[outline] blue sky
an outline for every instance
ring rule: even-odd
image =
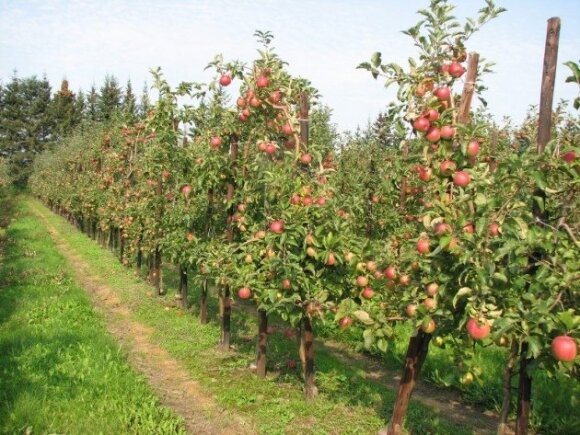
[[[274,44],[280,56],[289,63],[291,72],[310,79],[322,94],[324,103],[333,109],[333,119],[341,130],[363,126],[393,99],[393,93],[384,89],[381,81],[375,81],[364,71],[355,69],[360,62],[368,60],[373,52],[382,51],[384,60],[404,63],[408,57],[415,54],[410,39],[399,32],[417,22],[416,10],[427,5],[429,0],[208,0],[123,1],[103,0],[56,0],[16,1],[0,0],[0,79],[5,83],[16,69],[21,77],[46,74],[55,88],[65,76],[73,89],[87,89],[94,83],[100,85],[106,74],[114,74],[123,85],[130,78],[138,92],[149,77],[149,68],[161,66],[172,85],[182,81],[204,81],[210,77],[203,69],[216,53],[223,53],[226,58],[249,61],[255,57],[256,44],[252,35],[256,29],[273,31],[275,38]],[[507,115],[520,122],[529,104],[538,104],[547,18],[558,15],[562,20],[556,98],[572,99],[578,94],[577,86],[563,83],[568,72],[563,61],[580,59],[580,8],[577,0],[495,0],[509,10],[486,26],[470,40],[468,48],[495,62],[495,73],[485,79],[489,89],[485,95],[491,111],[499,119]],[[455,0],[457,17],[473,16],[483,4],[483,0]]]

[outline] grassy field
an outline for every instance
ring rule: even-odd
[[[167,295],[158,299],[153,297],[152,289],[131,271],[121,265],[112,253],[106,251],[35,201],[27,198],[19,210],[19,218],[7,229],[11,243],[0,274],[2,278],[0,343],[5,347],[5,334],[12,330],[23,330],[33,310],[27,308],[22,311],[21,325],[6,326],[16,318],[13,313],[5,314],[4,306],[33,304],[41,291],[47,300],[38,302],[40,307],[51,306],[48,301],[62,311],[72,294],[84,303],[85,310],[63,311],[58,322],[54,316],[41,315],[43,334],[81,334],[85,327],[71,326],[86,311],[93,315],[81,291],[70,282],[61,258],[56,252],[39,220],[30,214],[31,209],[41,214],[88,265],[119,297],[123,305],[131,308],[134,319],[155,329],[154,340],[185,365],[189,372],[220,405],[251,420],[262,434],[373,434],[382,426],[393,408],[394,392],[364,378],[363,369],[355,363],[346,365],[325,349],[316,349],[317,384],[321,395],[315,402],[307,404],[303,401],[299,371],[287,367],[287,360],[299,360],[295,341],[285,338],[281,331],[270,336],[268,380],[258,380],[249,368],[255,357],[255,318],[248,310],[235,309],[232,341],[236,347],[235,352],[223,353],[216,349],[219,333],[215,298],[211,298],[210,312],[213,316],[208,325],[200,325],[194,308],[185,314],[174,301],[176,276],[170,268],[166,269]],[[156,405],[156,401],[123,362],[122,355],[106,336],[96,340],[94,323],[99,324],[98,318],[92,316],[94,324],[85,331],[90,339],[90,348],[99,344],[110,350],[97,353],[122,365],[136,385],[123,387],[111,374],[97,376],[85,373],[86,356],[67,364],[72,379],[81,376],[100,387],[91,387],[92,394],[102,390],[113,396],[100,405],[102,397],[78,399],[86,405],[76,410],[63,409],[64,399],[74,393],[63,393],[62,399],[45,396],[41,405],[27,403],[27,389],[14,387],[20,382],[17,376],[34,378],[40,376],[36,389],[42,390],[49,381],[58,384],[58,378],[51,381],[42,368],[31,364],[28,372],[12,376],[14,384],[3,389],[21,398],[0,414],[0,421],[15,421],[10,427],[20,431],[25,425],[68,432],[48,426],[46,415],[55,416],[54,408],[70,413],[65,420],[93,421],[104,413],[111,413],[108,420],[120,427],[134,421],[146,428],[166,425],[165,434],[179,431],[179,422],[166,411]],[[580,393],[578,382],[567,379],[547,379],[537,376],[534,380],[534,425],[542,433],[574,434],[580,423],[574,409]],[[494,348],[480,353],[481,380],[463,388],[465,399],[492,407],[499,402],[501,371],[504,363],[502,349]],[[446,416],[413,401],[405,425],[414,434],[469,434],[472,430],[452,424]],[[434,348],[426,361],[425,377],[433,383],[458,386],[456,369],[447,350]],[[400,369],[409,331],[400,329],[401,338],[381,359],[387,368]],[[121,403],[144,403],[137,418]],[[319,336],[337,338],[331,325],[319,329]],[[10,290],[27,282],[27,298],[18,298],[22,290]],[[352,331],[339,339],[352,344],[357,340]],[[198,298],[197,289],[192,285],[192,303]],[[45,250],[51,261],[42,261],[39,257]],[[90,373],[106,369],[97,363]],[[34,283],[50,282],[40,290]],[[29,275],[35,263],[40,270]],[[32,417],[27,417],[25,410],[34,411]],[[103,410],[92,418],[95,408]],[[130,393],[130,397],[121,396],[123,391]],[[14,277],[7,286],[7,276]],[[78,349],[73,355],[84,355]],[[73,287],[75,292],[62,290]],[[7,296],[12,291],[12,303]]]
[[[0,225],[0,364],[0,433],[36,433],[171,434],[184,433],[182,421],[169,410],[161,406],[144,379],[128,365],[123,351],[107,334],[101,317],[94,312],[84,291],[70,279],[70,271],[45,229],[20,200],[12,205],[9,198],[0,199],[1,220]]]

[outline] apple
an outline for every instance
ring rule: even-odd
[[[276,90],[271,92],[269,98],[272,103],[276,104],[280,103],[282,96],[282,94],[280,90]]]
[[[419,171],[419,177],[422,181],[426,182],[430,180],[432,176],[432,169],[427,167],[421,167]]]
[[[306,251],[306,253],[309,257],[314,258],[316,255],[316,250],[312,247],[308,247]]]
[[[371,201],[372,203],[377,204],[379,203],[381,198],[380,197],[379,195],[372,195],[371,197]]]
[[[212,148],[216,149],[220,147],[222,143],[222,141],[221,137],[220,137],[215,136],[210,139],[210,144]]]
[[[448,66],[448,71],[451,76],[455,78],[459,78],[460,77],[464,74],[465,70],[463,66],[459,63],[457,62],[453,62]]]
[[[571,337],[563,335],[564,336],[558,336],[554,338],[551,344],[551,348],[554,358],[560,361],[569,362],[574,361],[577,355],[577,345],[575,339]]]
[[[251,296],[251,290],[247,287],[241,287],[238,292],[238,296],[242,299],[249,299]]]
[[[375,293],[373,289],[369,287],[365,287],[361,293],[361,296],[365,299],[370,299],[374,296],[374,292]]]
[[[441,174],[445,175],[449,175],[454,171],[455,171],[456,166],[455,162],[454,162],[450,160],[444,160],[440,165],[439,169],[440,169]]]
[[[262,103],[261,102],[258,98],[254,97],[252,97],[249,102],[251,107],[257,108],[260,107]]]
[[[281,220],[277,220],[272,222],[271,222],[269,226],[270,231],[271,231],[276,234],[280,234],[283,233],[284,229],[284,222]]]
[[[243,203],[241,203],[237,205],[237,208],[238,212],[243,213],[246,211],[246,205]]]
[[[420,131],[425,132],[429,129],[430,125],[430,124],[429,120],[425,117],[419,117],[414,121],[413,126],[417,131]]]
[[[246,107],[247,102],[245,101],[247,100],[242,97],[239,97],[236,102],[236,103],[238,107],[244,109],[242,108]]]
[[[499,236],[500,232],[500,227],[498,223],[496,222],[492,222],[488,227],[488,234],[493,237],[495,237]]]
[[[431,297],[434,297],[438,292],[439,287],[437,283],[431,283],[429,284],[428,284],[425,290],[427,295]]]
[[[431,334],[435,331],[436,327],[435,321],[431,319],[426,325],[424,322],[421,326],[421,328],[425,334]]]
[[[293,129],[292,125],[288,124],[284,124],[282,127],[282,132],[286,135],[290,135],[293,133]]]
[[[463,385],[468,385],[472,383],[474,379],[474,377],[472,373],[471,372],[467,372],[466,374],[461,377],[460,382]]]
[[[367,261],[365,265],[367,270],[372,273],[373,271],[374,273],[377,269],[377,263],[374,261],[371,260]]]
[[[415,304],[408,304],[406,307],[405,311],[408,317],[414,317],[416,314],[417,309],[417,305]]]
[[[466,187],[470,182],[471,181],[470,176],[466,171],[461,170],[459,171],[458,171],[454,174],[453,181],[456,186],[462,187]]]
[[[244,257],[244,261],[246,264],[250,264],[253,263],[253,259],[252,255],[248,254]]]
[[[338,321],[338,322],[341,329],[346,329],[351,326],[353,322],[351,318],[347,316],[346,316],[342,318]]]
[[[306,206],[309,206],[313,204],[313,200],[312,196],[308,195],[305,195],[301,200],[302,204]]]
[[[336,260],[335,255],[331,252],[330,252],[326,261],[326,265],[330,266],[334,266],[336,264]]]
[[[354,254],[351,252],[346,252],[344,256],[344,258],[347,263],[351,263],[354,258]]]
[[[473,140],[468,143],[468,144],[466,148],[466,152],[467,156],[472,157],[476,157],[480,150],[480,146],[479,141]]]
[[[455,136],[456,131],[454,127],[447,125],[443,126],[442,126],[440,130],[441,138],[445,139],[449,139]]]
[[[220,77],[219,81],[220,85],[225,87],[231,84],[232,80],[231,76],[228,74],[224,74]]]
[[[312,245],[316,242],[315,241],[313,234],[310,233],[306,235],[305,240],[306,244],[308,245]]]
[[[441,65],[439,70],[441,74],[444,74],[449,73],[449,69],[450,65],[449,63],[445,63]]]
[[[262,230],[258,230],[254,235],[255,238],[258,239],[264,239],[266,236],[266,232]]]
[[[446,233],[450,233],[452,232],[452,228],[449,224],[441,222],[437,224],[436,223],[435,229],[434,231],[436,235],[442,235]]]
[[[438,99],[440,101],[448,101],[451,95],[451,91],[450,88],[445,86],[446,87],[440,87],[436,89],[435,88],[434,94]]]
[[[247,122],[248,118],[248,115],[244,114],[245,113],[240,113],[239,116],[239,120],[244,123]]]
[[[441,132],[439,128],[435,127],[430,127],[427,131],[426,136],[427,140],[434,143],[435,142],[439,141],[441,137]]]
[[[489,335],[491,331],[491,327],[487,320],[479,321],[471,317],[468,321],[466,326],[468,334],[475,340],[481,340],[485,338]]]
[[[391,280],[392,280],[396,279],[397,275],[396,270],[394,266],[388,266],[384,271],[384,273],[385,277]]]
[[[426,298],[423,302],[423,304],[427,310],[431,311],[437,308],[437,302],[432,298]]]
[[[257,78],[256,85],[259,88],[263,88],[268,87],[270,83],[269,78],[263,75]]]
[[[471,234],[475,233],[475,227],[473,223],[472,222],[468,222],[464,224],[463,229],[464,232]]]
[[[190,242],[194,240],[195,238],[194,234],[192,232],[188,232],[186,236],[186,239]]]
[[[438,120],[440,116],[439,112],[435,109],[433,108],[429,108],[423,115],[423,117],[427,118],[428,121],[433,122]]]
[[[576,151],[572,150],[563,154],[562,157],[563,160],[568,163],[572,163],[577,157]]]
[[[191,193],[192,189],[192,186],[187,184],[188,185],[184,185],[181,190],[182,194],[187,197]]]
[[[287,278],[286,278],[281,281],[281,287],[284,289],[290,289],[292,285],[291,286],[291,281]]]
[[[305,165],[309,165],[312,161],[312,156],[309,154],[304,154],[300,156],[300,162]]]
[[[410,276],[406,274],[402,274],[399,279],[399,283],[404,286],[406,286],[410,284],[411,280]]]
[[[290,203],[293,205],[299,205],[301,202],[301,198],[298,194],[293,194],[290,200]]]
[[[365,276],[361,276],[363,275],[356,277],[356,284],[360,287],[366,287],[368,284],[368,278]]]
[[[276,153],[277,152],[277,148],[275,144],[270,142],[266,144],[265,149],[265,153],[272,155]]]
[[[418,253],[423,255],[429,253],[430,249],[430,242],[428,238],[424,237],[420,239],[419,239],[416,245],[416,248]]]
[[[316,198],[315,203],[319,206],[324,206],[326,203],[326,198],[325,196],[321,196],[321,197]]]

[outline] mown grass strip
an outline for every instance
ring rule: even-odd
[[[168,296],[158,299],[153,298],[152,288],[119,263],[113,254],[104,250],[81,233],[72,230],[67,222],[51,213],[35,200],[30,205],[45,218],[89,265],[91,270],[119,295],[121,302],[133,310],[136,319],[156,329],[155,339],[175,357],[186,365],[192,377],[202,384],[225,408],[241,413],[252,419],[262,434],[372,434],[382,427],[394,401],[394,393],[364,379],[357,369],[344,365],[325,350],[319,349],[316,354],[317,382],[321,395],[314,403],[306,403],[303,398],[298,370],[287,368],[287,359],[298,360],[295,340],[286,339],[281,333],[272,334],[269,345],[270,373],[267,380],[257,379],[248,368],[254,358],[254,340],[256,324],[252,316],[242,310],[236,310],[233,341],[236,346],[236,352],[224,353],[217,351],[219,328],[214,317],[209,325],[199,325],[198,318],[190,313],[185,314],[176,306],[171,288]],[[413,402],[409,411],[407,426],[413,433],[467,434],[473,431],[449,423],[446,418],[423,406]]]
[[[182,419],[174,415],[172,411],[162,406],[143,378],[128,365],[124,352],[107,334],[102,318],[94,311],[84,290],[71,280],[71,271],[43,226],[22,201],[15,203],[13,220],[3,232],[2,249],[4,254],[0,259],[0,433],[180,434],[184,432]],[[0,205],[3,214],[8,212],[6,197]]]

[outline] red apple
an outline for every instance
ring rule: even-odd
[[[272,103],[276,104],[280,103],[282,96],[282,94],[280,90],[276,90],[271,92],[269,98]]]
[[[410,276],[406,274],[402,275],[401,275],[399,279],[399,283],[404,286],[406,286],[410,284],[411,280]]]
[[[449,63],[445,63],[440,66],[440,73],[444,74],[449,73],[449,69],[450,65]]]
[[[428,311],[432,311],[432,310],[436,309],[437,305],[435,299],[431,298],[426,298],[423,302],[423,304]]]
[[[419,171],[419,177],[422,181],[426,182],[430,180],[432,176],[432,169],[427,167],[421,167]]]
[[[256,108],[260,107],[262,103],[261,102],[258,98],[254,97],[252,97],[249,102],[252,107]]]
[[[287,278],[286,278],[281,281],[281,287],[284,289],[290,289],[291,287],[291,281]]]
[[[416,245],[417,252],[418,252],[423,255],[429,253],[430,249],[430,242],[428,238],[423,238],[419,239]]]
[[[559,361],[570,362],[574,361],[577,355],[577,345],[575,340],[571,337],[563,335],[565,336],[558,336],[554,338],[551,344],[551,348],[554,358]]]
[[[405,310],[406,313],[408,317],[414,317],[416,314],[417,309],[417,305],[415,304],[408,304]]]
[[[473,140],[468,143],[468,144],[466,148],[466,152],[467,156],[472,157],[476,157],[480,150],[480,146],[479,141]]]
[[[374,291],[373,289],[369,287],[365,287],[361,293],[361,296],[365,299],[371,299],[374,295]]]
[[[212,137],[210,140],[210,144],[212,148],[217,149],[221,146],[222,142],[222,141],[221,137]]]
[[[346,316],[342,318],[338,321],[338,322],[341,329],[346,329],[351,326],[353,322],[351,318],[347,316]]]
[[[385,277],[391,280],[392,280],[396,279],[397,275],[396,270],[394,266],[388,266],[384,271],[384,273]]]
[[[498,223],[496,222],[492,222],[488,227],[488,234],[493,237],[495,237],[499,236],[500,232],[500,227]]]
[[[491,327],[489,323],[485,320],[479,321],[473,318],[470,318],[467,323],[466,327],[469,335],[475,340],[481,340],[485,338],[489,335],[491,331]]]
[[[426,117],[428,121],[433,122],[438,120],[440,116],[439,112],[435,109],[433,108],[429,108],[423,115],[423,117]]]
[[[191,193],[192,189],[192,186],[190,185],[184,185],[181,190],[182,194],[187,197]]]
[[[242,299],[249,299],[251,296],[251,290],[247,287],[241,287],[238,292],[238,296]]]
[[[451,95],[451,91],[449,87],[440,87],[436,89],[435,89],[434,93],[437,98],[441,101],[448,101]]]
[[[238,107],[243,109],[246,105],[247,104],[246,100],[242,97],[239,97],[237,100],[237,105]]]
[[[430,125],[430,124],[429,120],[425,117],[419,117],[414,121],[413,126],[417,131],[420,131],[425,132],[429,129]]]
[[[302,204],[306,206],[309,206],[313,204],[313,200],[312,196],[308,195],[305,195],[301,200]]]
[[[291,135],[293,132],[293,127],[289,124],[284,124],[282,127],[282,132],[286,135]]]
[[[441,132],[439,128],[435,127],[431,127],[427,132],[425,137],[426,137],[428,141],[433,142],[433,143],[439,141],[441,137]]]
[[[442,126],[440,130],[441,138],[445,139],[449,139],[455,136],[456,131],[454,127],[447,125],[443,126]]]
[[[224,74],[220,77],[219,81],[220,85],[226,87],[224,86],[228,86],[232,81],[232,79],[230,75],[228,74]]]
[[[298,194],[293,194],[290,200],[290,203],[293,205],[299,205],[301,202],[301,198]]]
[[[271,222],[269,226],[270,231],[271,231],[276,234],[280,234],[283,233],[284,229],[284,222],[281,220],[277,220],[272,222]]]
[[[450,233],[452,232],[452,228],[449,224],[441,222],[437,224],[436,223],[434,231],[436,235],[442,235],[446,233]]]
[[[305,165],[309,165],[312,161],[312,156],[309,154],[304,154],[300,156],[300,162]]]
[[[470,182],[471,181],[470,176],[466,171],[461,170],[456,172],[454,176],[453,181],[456,186],[462,187],[466,187]]]
[[[455,171],[456,166],[455,162],[448,160],[446,160],[442,162],[441,163],[439,168],[442,175],[449,175],[454,171]]]
[[[328,257],[326,261],[326,265],[330,266],[334,266],[336,264],[336,260],[335,256],[332,252],[328,254]]]
[[[563,154],[562,157],[563,160],[568,163],[572,163],[577,157],[576,151],[572,150]]]
[[[263,75],[257,78],[256,85],[259,88],[263,88],[268,87],[270,83],[269,78]]]
[[[422,331],[427,334],[432,334],[435,330],[436,329],[436,325],[435,321],[431,319],[427,324],[423,323],[421,326]]]
[[[430,283],[426,288],[425,290],[427,295],[431,297],[434,297],[438,292],[439,287],[437,283]]]
[[[451,76],[455,78],[459,78],[460,77],[464,74],[465,70],[463,66],[459,63],[457,62],[453,62],[448,66],[448,71]]]
[[[275,144],[270,142],[268,143],[267,143],[265,148],[265,152],[270,155],[274,155],[277,151],[277,148]]]

